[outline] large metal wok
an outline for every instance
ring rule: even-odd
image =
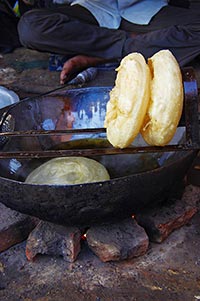
[[[160,202],[166,201],[181,184],[197,153],[196,151],[180,151],[177,152],[98,156],[92,158],[101,162],[108,170],[111,176],[111,180],[103,182],[74,185],[33,185],[24,183],[26,176],[35,168],[48,159],[18,159],[14,158],[0,159],[0,201],[7,206],[20,212],[35,216],[45,220],[60,224],[71,225],[80,225],[87,226],[96,223],[118,220],[136,213],[142,210],[147,206],[152,206]],[[0,117],[7,111],[7,125],[10,130],[60,130],[68,128],[86,128],[103,127],[106,108],[106,104],[109,98],[110,87],[97,87],[72,90],[52,95],[22,101],[12,107],[0,110]],[[109,145],[103,132],[102,134],[76,135],[65,135],[30,137],[1,137],[0,143],[1,151],[42,150],[61,148],[71,148],[79,146],[99,147]],[[179,129],[173,141],[179,142],[183,137],[184,128]],[[134,144],[140,144],[144,143],[139,135]]]

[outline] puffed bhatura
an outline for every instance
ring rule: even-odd
[[[183,106],[183,100],[184,96],[183,91],[182,77],[180,69],[178,64],[175,58],[169,50],[161,50],[154,55],[148,60],[148,64],[152,75],[151,86],[150,101],[146,116],[143,124],[141,132],[142,136],[146,143],[150,145],[161,146],[168,144],[173,137],[176,131],[179,121],[181,117]]]
[[[55,158],[48,161],[32,171],[28,176],[25,181],[25,183],[30,184],[41,184],[69,185],[87,183],[105,181],[110,179],[108,172],[104,166],[100,163],[95,160],[83,157],[58,157],[60,158]]]
[[[110,91],[110,98],[107,104],[104,126],[106,127],[107,137],[108,141],[116,148],[124,148],[131,144],[140,131],[148,106],[150,95],[150,73],[149,68],[143,56],[139,53],[131,53],[122,59],[120,65],[117,69],[117,75],[114,88]]]

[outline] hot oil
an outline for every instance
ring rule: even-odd
[[[133,175],[134,174],[139,173],[158,168],[159,166],[159,159],[161,155],[157,154],[146,153],[144,154],[113,155],[93,156],[88,157],[99,162],[106,167],[111,179],[116,178]],[[90,149],[92,150],[98,148],[107,148],[111,147],[110,143],[106,139],[100,138],[89,138],[87,139],[81,139],[64,142],[57,145],[52,148],[53,150],[82,149]],[[43,159],[38,159],[24,160],[20,162],[21,166],[15,172],[10,174],[9,177],[18,181],[25,181],[26,177],[37,167],[51,159],[52,158],[47,158]]]
[[[108,171],[111,178],[116,178],[130,175],[154,169],[159,167],[158,158],[161,156],[159,155],[147,153],[146,154],[142,154],[122,155],[124,154],[117,155],[113,155],[91,156],[89,157],[99,162],[105,166]],[[90,138],[86,139],[80,139],[71,141],[57,145],[55,149],[89,149],[93,150],[103,148],[110,148],[111,146],[107,139],[101,138]]]

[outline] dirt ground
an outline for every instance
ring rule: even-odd
[[[200,263],[199,249],[200,245],[200,215],[199,211],[188,224],[175,231],[161,244],[151,243],[147,253],[143,256],[119,262],[110,262],[104,263],[99,260],[85,244],[82,246],[82,250],[75,262],[71,263],[64,261],[61,257],[42,255],[38,255],[34,261],[28,261],[25,255],[25,251],[26,243],[24,242],[18,244],[5,251],[0,254],[0,300],[5,301],[78,301],[191,301],[196,301],[200,299],[200,275],[199,271]],[[199,205],[199,187],[190,187],[193,191],[194,200],[198,198]]]
[[[59,87],[60,86],[59,79],[60,71],[49,71],[49,61],[50,53],[43,53],[36,51],[23,48],[18,48],[14,52],[0,56],[0,85],[12,90],[18,94],[21,100],[24,97],[35,95],[49,91]],[[114,84],[115,74],[114,69],[111,69],[102,71],[99,68],[96,78],[91,82],[86,85],[99,86],[110,86]]]

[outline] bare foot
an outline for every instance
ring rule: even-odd
[[[60,75],[60,84],[63,84],[68,81],[75,77],[78,73],[87,68],[95,66],[102,63],[108,62],[108,60],[102,58],[96,57],[90,57],[82,55],[77,55],[68,60],[64,63],[63,68]]]

